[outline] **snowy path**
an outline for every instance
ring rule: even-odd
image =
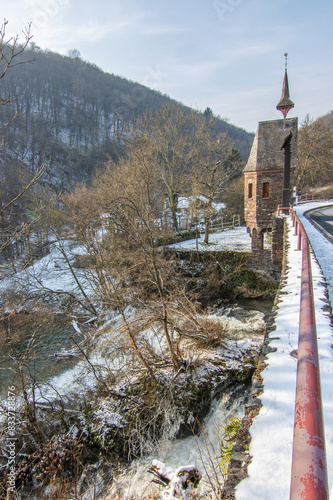
[[[263,405],[250,430],[252,438],[249,452],[253,457],[248,469],[249,477],[240,483],[236,490],[236,500],[276,500],[289,499],[293,433],[297,361],[289,354],[297,348],[298,336],[301,272],[301,252],[297,250],[297,239],[289,221],[289,240],[288,265],[286,280],[282,288],[275,322],[276,330],[270,333],[270,347],[276,348],[276,352],[268,354],[267,367],[262,373],[264,381],[264,392],[260,397]],[[323,275],[324,274],[331,300],[333,296],[333,246],[312,225],[302,214],[306,211],[324,204],[322,203],[310,203],[296,207],[296,211],[303,223],[316,257],[312,254],[312,268],[321,379],[321,383],[326,439],[326,446],[330,499],[333,500],[333,386],[332,382],[333,370],[333,331],[329,315],[324,309],[326,296]]]

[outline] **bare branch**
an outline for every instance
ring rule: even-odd
[[[31,33],[31,23],[29,23],[27,27],[22,30],[23,36],[24,38],[23,43],[19,43],[20,37],[17,35],[6,40],[6,29],[8,22],[6,19],[4,22],[0,29],[0,79],[2,79],[5,75],[9,69],[26,62],[31,62],[34,60],[26,61],[17,61],[16,58],[24,52],[31,40],[33,36]]]
[[[11,201],[1,208],[0,212],[0,216],[22,197],[42,176],[44,173],[46,168],[46,164],[43,164],[34,175],[30,181],[23,188],[19,193],[18,195],[14,197]]]

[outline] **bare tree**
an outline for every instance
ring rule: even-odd
[[[129,137],[128,144],[132,155],[136,156],[137,160],[142,162],[144,157],[149,155],[150,159],[155,165],[160,185],[160,193],[163,197],[171,214],[173,230],[178,230],[178,222],[177,213],[179,196],[189,193],[193,178],[193,170],[196,165],[201,165],[205,162],[212,163],[217,159],[216,154],[217,133],[214,129],[213,119],[193,110],[186,110],[174,104],[170,104],[161,108],[158,112],[147,114],[135,122],[134,127]]]
[[[31,223],[24,215],[24,211],[22,208],[22,202],[27,192],[34,186],[44,173],[46,165],[42,164],[37,167],[34,172],[30,173],[24,172],[12,158],[10,161],[16,173],[15,187],[9,196],[10,190],[8,184],[5,182],[9,180],[7,171],[9,159],[1,165],[4,169],[0,186],[0,218],[1,230],[0,253],[10,248],[15,241],[22,240],[27,236]],[[6,76],[7,72],[16,66],[29,61],[23,61],[20,57],[30,42],[32,37],[30,33],[30,25],[23,30],[23,41],[21,42],[19,36],[7,38],[6,29],[8,22],[6,19],[0,29],[0,80]],[[0,147],[0,151],[4,148],[5,144],[3,132],[5,127],[15,119],[18,115],[18,110],[5,122],[0,124],[1,142]],[[12,95],[0,95],[0,105],[3,106],[13,102]]]
[[[170,323],[168,303],[170,294],[170,268],[161,253],[156,246],[156,239],[161,235],[160,218],[163,202],[159,193],[158,172],[150,156],[139,162],[135,153],[130,152],[128,158],[122,161],[116,166],[110,164],[103,176],[99,178],[96,194],[103,202],[104,212],[108,214],[109,222],[117,233],[117,237],[112,240],[114,244],[114,251],[117,256],[117,270],[122,269],[124,290],[127,289],[127,304],[129,300],[138,307],[144,307],[161,327],[167,343],[173,366],[178,370],[180,365],[173,340],[173,335]],[[132,291],[128,291],[130,285]]]
[[[206,194],[206,218],[208,222],[213,200],[219,195],[223,184],[233,176],[236,169],[234,163],[227,161],[231,148],[229,137],[223,136],[218,140],[207,119],[196,114],[187,115],[169,106],[150,118],[146,117],[135,125],[128,143],[128,155],[117,164],[109,161],[104,170],[97,175],[92,190],[83,187],[78,189],[64,200],[79,239],[86,247],[91,274],[89,279],[105,304],[118,310],[122,318],[124,331],[128,339],[128,343],[136,357],[152,378],[154,374],[149,367],[160,366],[157,355],[142,334],[147,324],[158,326],[163,333],[173,367],[177,371],[181,366],[181,354],[179,348],[179,340],[185,327],[185,320],[179,313],[181,301],[189,300],[184,290],[183,281],[177,273],[173,260],[159,248],[157,242],[171,230],[162,223],[165,207],[165,195],[167,194],[174,222],[176,217],[178,193],[190,193],[189,185],[198,187],[197,194]],[[128,306],[145,313],[138,315],[146,319],[133,322],[128,310]],[[202,331],[202,324],[197,323],[197,329]]]
[[[215,129],[213,117],[204,115],[194,111],[186,111],[175,105],[167,105],[157,112],[145,116],[136,122],[130,135],[129,146],[132,155],[141,163],[148,157],[155,166],[160,186],[160,192],[167,204],[172,218],[173,229],[178,230],[178,222],[177,213],[179,195],[191,195],[195,198],[199,196],[205,205],[205,242],[208,243],[210,223],[213,211],[213,201],[219,199],[228,182],[239,174],[242,168],[242,162],[238,153],[232,145],[231,139],[225,134],[218,134]]]
[[[235,215],[240,214],[243,218],[244,208],[244,199],[243,195],[244,189],[244,180],[242,175],[233,180],[229,183],[227,188],[223,194],[223,202],[227,205],[225,210],[226,216],[230,219]]]
[[[307,115],[299,131],[298,146],[298,160],[295,174],[297,189],[300,194],[308,188],[327,185],[333,181],[333,163],[332,159],[333,151],[333,136],[332,131],[323,121],[319,120],[314,121]]]
[[[31,25],[29,24],[23,31],[23,41],[22,43],[19,36],[7,38],[6,33],[6,28],[9,22],[5,20],[0,29],[0,79],[2,79],[6,74],[8,70],[24,62],[19,57],[24,51],[26,49],[32,38],[30,31]],[[13,98],[9,95],[5,96],[0,96],[0,105],[5,105],[13,101]],[[17,112],[11,119],[11,122],[17,116]],[[1,124],[0,131],[6,124]]]
[[[234,150],[230,138],[225,134],[221,134],[218,139],[210,137],[207,147],[210,154],[202,155],[197,164],[195,169],[194,180],[191,185],[201,197],[204,205],[205,232],[204,243],[209,244],[209,236],[210,226],[213,214],[213,202],[219,200],[223,200],[223,194],[231,180],[239,176],[242,168],[242,163],[239,158],[239,155],[234,156]]]

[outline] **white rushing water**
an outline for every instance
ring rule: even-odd
[[[244,414],[244,406],[246,394],[244,388],[244,393],[231,401],[229,394],[225,393],[220,397],[214,400],[209,413],[202,425],[202,429],[199,435],[175,440],[173,436],[158,443],[154,452],[145,458],[135,460],[126,468],[114,478],[106,500],[117,498],[126,499],[140,499],[164,490],[161,486],[152,483],[153,475],[148,472],[151,462],[155,459],[175,469],[182,466],[195,465],[202,474],[202,478],[196,491],[200,494],[212,494],[223,482],[223,476],[218,464],[221,453],[221,439],[228,421],[232,417],[242,418]],[[228,329],[230,337],[226,344],[231,349],[232,344],[240,346],[244,342],[260,345],[263,339],[264,313],[236,306],[231,306],[215,314],[216,320],[221,321]]]
[[[264,314],[256,310],[247,309],[236,305],[232,305],[218,310],[209,316],[211,319],[224,326],[227,332],[227,339],[225,342],[225,349],[230,350],[230,356],[233,356],[234,348],[234,340],[240,347],[243,343],[250,347],[251,343],[256,344],[262,341],[264,326],[265,328]],[[124,371],[121,367],[126,366],[128,356],[125,352],[120,356],[119,352],[117,357],[111,356],[110,345],[113,341],[114,330],[118,328],[119,319],[119,315],[113,314],[110,318],[109,325],[105,323],[101,329],[103,332],[97,336],[97,340],[93,342],[94,345],[89,354],[90,362],[95,366],[100,368],[101,372]],[[44,387],[44,397],[53,398],[59,394],[68,394],[83,391],[88,388],[93,388],[96,383],[96,379],[93,375],[91,370],[85,359],[81,358],[74,367],[53,377],[49,387]],[[163,351],[166,347],[165,339],[163,335],[158,336],[155,330],[146,329],[145,335],[149,342],[156,352]],[[230,340],[231,346],[227,347]]]
[[[125,470],[115,478],[107,499],[111,499],[117,496],[122,499],[138,498],[140,499],[164,489],[152,482],[153,476],[148,471],[150,464],[154,458],[175,469],[185,465],[195,465],[202,474],[202,478],[196,491],[201,494],[208,494],[218,488],[218,483],[222,484],[223,478],[218,466],[219,458],[221,456],[220,443],[228,418],[237,416],[242,419],[244,397],[236,400],[229,406],[229,395],[225,394],[220,398],[215,400],[205,421],[201,433],[197,436],[192,436],[182,439],[172,439],[160,442],[155,451],[144,459],[137,459]]]

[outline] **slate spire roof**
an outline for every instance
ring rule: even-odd
[[[276,109],[281,111],[283,114],[285,120],[286,116],[290,109],[294,108],[294,104],[293,102],[290,98],[289,89],[288,79],[287,68],[287,54],[285,54],[286,62],[285,72],[284,76],[282,92],[280,101],[279,102],[276,107]]]

